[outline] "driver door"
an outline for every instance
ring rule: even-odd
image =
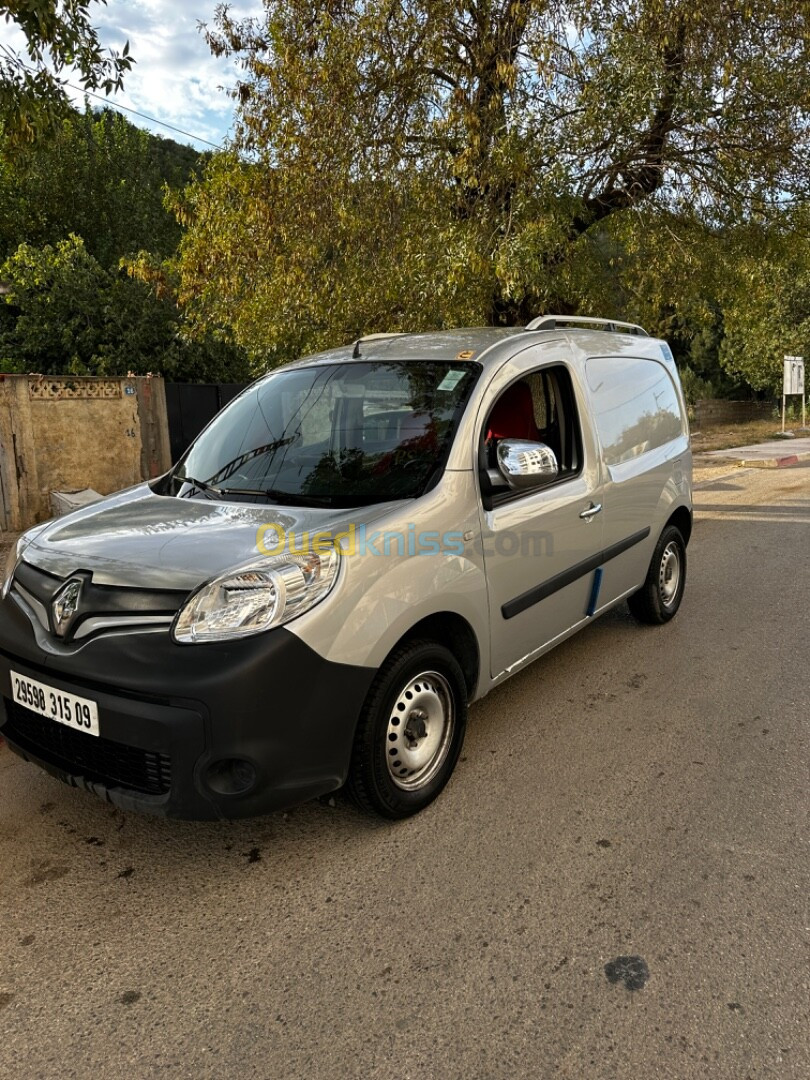
[[[582,432],[571,370],[560,363],[519,373],[496,399],[488,411],[480,435],[483,452],[493,461],[492,451],[500,438],[527,438],[547,443],[554,451],[559,463],[559,477],[536,488],[513,491],[505,485],[482,495],[481,526],[489,597],[492,677],[499,676],[567,635],[587,619],[603,537],[600,511],[601,493],[595,446]],[[516,381],[528,387],[535,412],[528,431],[525,410],[526,389],[513,390]],[[514,434],[504,402],[515,402]]]

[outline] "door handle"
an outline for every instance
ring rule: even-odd
[[[602,511],[602,503],[591,503],[589,508],[580,513],[579,517],[587,522],[590,522],[594,516]]]

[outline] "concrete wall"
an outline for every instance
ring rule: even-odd
[[[169,442],[163,379],[156,377],[110,378],[92,377],[59,378],[0,374],[0,529],[19,530],[51,517],[50,492],[92,488],[105,495],[159,474],[170,466]]]

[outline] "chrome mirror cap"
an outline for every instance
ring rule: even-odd
[[[560,471],[555,453],[544,443],[525,440],[503,439],[497,445],[497,462],[500,472],[511,488],[517,489],[529,487],[555,479]]]

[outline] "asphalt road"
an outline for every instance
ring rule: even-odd
[[[0,748],[0,1077],[107,1077],[408,1078],[803,1078],[810,1076],[810,858],[808,854],[808,641],[810,465],[786,469],[739,471],[700,486],[687,594],[678,618],[660,630],[637,627],[623,610],[609,615],[477,705],[457,774],[440,800],[416,819],[394,826],[363,818],[341,799],[246,823],[195,825],[125,815],[54,781]]]

